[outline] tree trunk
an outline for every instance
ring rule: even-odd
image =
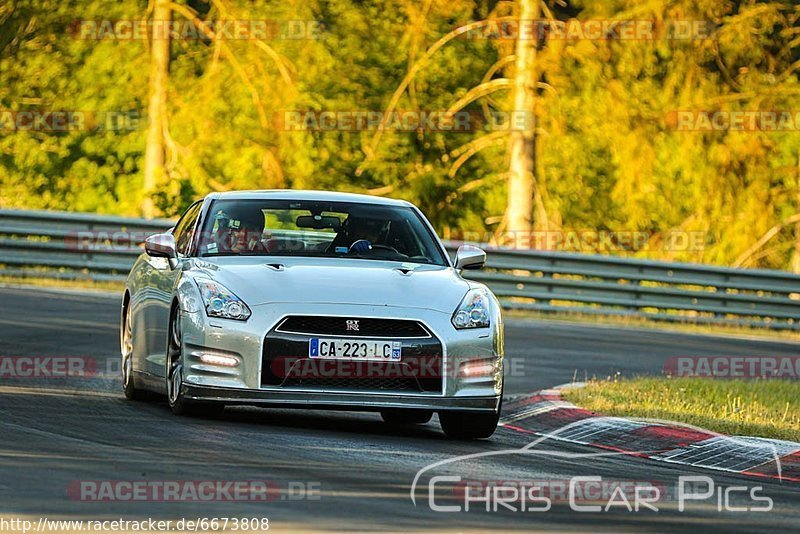
[[[518,38],[516,43],[513,92],[514,113],[522,113],[534,120],[526,121],[524,129],[512,129],[509,142],[510,160],[505,230],[518,241],[526,239],[526,235],[532,229],[535,187],[534,171],[535,167],[535,96],[537,75],[535,67],[538,39],[528,34],[526,38]],[[520,27],[539,19],[539,0],[518,0]]]
[[[166,111],[166,101],[169,71],[170,38],[166,29],[171,18],[170,0],[155,0],[153,15],[154,24],[151,42],[150,74],[149,79],[148,125],[145,155],[143,200],[142,205],[142,212],[145,218],[151,218],[156,215],[153,200],[153,194],[164,173],[164,163],[165,159],[163,121]]]
[[[791,267],[793,273],[800,274],[800,219],[795,224],[795,244]],[[797,170],[796,174],[797,176],[797,185],[797,214],[800,215],[800,154],[798,155]]]

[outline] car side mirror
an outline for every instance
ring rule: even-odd
[[[171,233],[163,233],[147,237],[145,241],[145,250],[148,255],[152,257],[163,257],[168,259],[170,267],[174,269],[177,265],[177,254],[175,238]]]
[[[485,265],[487,256],[485,251],[478,247],[470,245],[461,245],[457,251],[455,261],[455,269],[481,269]]]

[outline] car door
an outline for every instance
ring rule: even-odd
[[[164,376],[164,369],[167,346],[169,321],[174,288],[181,271],[180,263],[186,259],[190,251],[190,246],[202,205],[202,201],[198,201],[188,208],[176,225],[172,232],[175,238],[179,265],[175,268],[171,268],[167,259],[148,257],[150,269],[149,286],[150,294],[148,298],[147,342],[148,352],[146,364],[146,372],[156,376]]]

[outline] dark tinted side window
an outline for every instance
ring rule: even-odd
[[[199,214],[203,202],[197,202],[187,209],[187,210],[177,224],[173,233],[176,241],[176,246],[177,250],[180,255],[185,255],[190,242],[195,224]]]

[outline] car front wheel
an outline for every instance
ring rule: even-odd
[[[172,412],[177,415],[217,415],[225,408],[222,404],[188,400],[184,396],[184,370],[182,352],[182,331],[180,321],[180,310],[176,305],[171,314],[169,330],[169,338],[165,372],[167,397],[169,406]]]
[[[173,308],[170,318],[168,349],[167,353],[165,374],[166,380],[166,387],[168,404],[173,413],[180,415],[188,413],[192,405],[183,398],[183,369],[182,346],[182,334],[180,322],[180,311],[177,306]]]

